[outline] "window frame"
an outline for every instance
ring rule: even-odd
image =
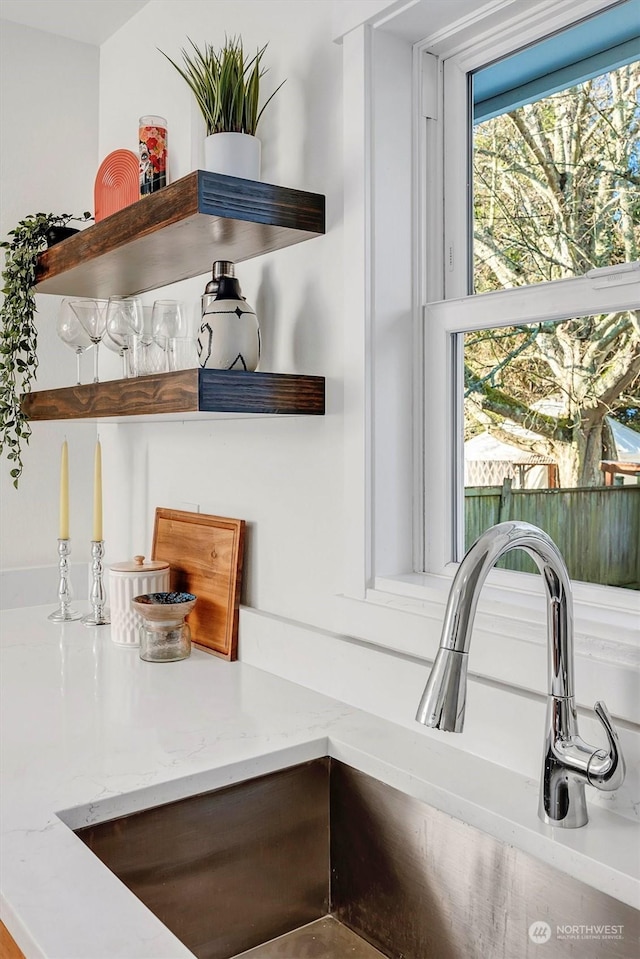
[[[623,266],[616,273],[605,267],[605,275],[614,282],[601,283],[601,271],[596,270],[584,276],[430,303],[424,306],[425,338],[425,369],[432,372],[427,376],[426,404],[431,413],[427,440],[434,453],[431,468],[425,477],[435,515],[445,519],[434,528],[432,517],[424,517],[428,528],[424,539],[430,543],[429,572],[445,575],[458,564],[449,557],[464,554],[464,529],[461,520],[462,492],[459,486],[464,460],[462,433],[459,421],[462,414],[460,393],[462,381],[462,359],[452,341],[458,334],[479,329],[491,329],[513,325],[513,317],[517,314],[519,324],[561,320],[577,316],[636,309],[640,298],[640,269]],[[612,602],[621,608],[637,606],[637,599],[626,602],[633,591],[612,587],[599,587],[595,584],[572,581],[573,595],[586,601],[596,602],[601,589],[610,590]],[[492,574],[492,582],[526,589],[532,577],[538,579],[537,575],[495,570]],[[446,474],[441,465],[450,466],[452,474],[451,490],[447,492]]]
[[[445,466],[426,466],[424,481],[431,510],[424,515],[424,571],[438,575],[452,575],[464,551],[464,531],[462,527],[462,494],[459,485],[463,462],[462,411],[453,390],[461,386],[463,357],[452,342],[452,336],[472,330],[511,325],[516,315],[519,323],[559,320],[595,313],[636,308],[640,302],[640,273],[629,264],[589,271],[588,275],[482,294],[468,293],[473,287],[473,267],[471,173],[472,108],[469,77],[472,72],[500,58],[486,46],[481,50],[472,47],[443,60],[442,108],[443,126],[442,141],[447,161],[443,166],[445,272],[442,298],[426,299],[422,311],[425,326],[423,372],[425,391],[427,443],[434,452],[433,459]],[[591,603],[598,602],[600,589],[610,590],[612,604],[622,610],[638,608],[628,590],[573,581],[574,598]],[[527,590],[533,575],[493,570],[490,583]],[[433,244],[438,242],[439,225],[425,208],[426,230]],[[519,42],[519,49],[536,41],[540,36]],[[542,23],[542,36],[549,32]]]
[[[391,14],[372,17],[342,35],[344,71],[343,109],[345,270],[344,275],[344,533],[343,566],[344,630],[358,636],[364,628],[371,643],[421,659],[432,659],[437,648],[443,614],[456,564],[441,563],[430,573],[418,572],[427,546],[422,518],[427,512],[436,526],[446,514],[433,499],[433,483],[424,484],[425,461],[433,460],[431,442],[447,442],[426,431],[425,413],[431,385],[423,376],[425,333],[422,305],[449,297],[446,311],[465,290],[459,269],[447,270],[444,260],[444,208],[437,184],[443,176],[444,134],[441,124],[425,117],[442,114],[443,57],[465,93],[467,71],[613,4],[612,0],[539,0],[534,9],[528,0],[499,0],[424,40],[429,24],[428,3],[388,4]],[[587,595],[575,590],[577,682],[587,704],[594,693],[609,699],[614,714],[640,721],[640,704],[631,692],[630,668],[639,672],[638,596],[630,591],[589,585]],[[538,576],[495,570],[482,594],[478,610],[478,631],[490,622],[490,639],[476,645],[473,668],[476,675],[526,689],[545,690],[544,658],[535,647],[546,645],[543,584]],[[410,112],[403,135],[396,139],[398,156],[405,146],[413,153],[413,169],[405,184],[378,134],[387,122],[389,101]],[[381,264],[401,255],[410,261],[410,275],[393,286],[397,311],[389,307],[390,284]],[[394,369],[387,356],[390,327],[413,362],[410,378]],[[401,481],[391,474],[387,463],[395,457]],[[452,216],[447,216],[447,238],[455,236]],[[429,228],[440,238],[437,247],[430,246]],[[428,124],[435,124],[435,138],[425,136]],[[456,214],[460,223],[466,214],[463,203]],[[393,217],[389,216],[390,195],[396,203]],[[456,149],[449,129],[447,150]],[[381,68],[380,61],[388,59],[393,67]],[[428,206],[430,217],[417,215]],[[406,435],[399,449],[398,433]]]

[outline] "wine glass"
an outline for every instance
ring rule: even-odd
[[[153,339],[152,326],[152,314],[153,306],[145,304],[143,307],[143,326],[142,337],[145,342],[149,342]]]
[[[80,357],[84,352],[92,347],[92,340],[72,309],[72,301],[68,298],[63,298],[58,314],[56,330],[59,337],[69,348],[73,349],[76,355],[76,369],[77,385],[81,385]]]
[[[83,298],[71,301],[71,307],[79,322],[95,347],[94,358],[94,372],[93,383],[99,382],[98,369],[99,347],[106,330],[106,300]]]
[[[183,303],[175,300],[156,300],[153,305],[151,320],[152,332],[154,336],[165,336],[169,339],[188,335],[188,323]]]
[[[169,351],[168,364],[170,369],[174,368],[172,357],[177,339],[188,336],[188,320],[184,306],[180,301],[162,299],[154,301],[151,317],[151,327],[154,338],[165,338]]]
[[[106,324],[107,334],[104,344],[109,348],[119,353],[123,361],[123,374],[125,378],[129,375],[130,367],[128,360],[128,354],[131,337],[143,332],[143,309],[140,297],[114,295],[109,298],[107,309]]]

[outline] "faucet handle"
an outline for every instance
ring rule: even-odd
[[[609,743],[609,751],[597,750],[592,754],[587,767],[587,778],[590,784],[601,790],[612,791],[619,788],[624,781],[626,770],[618,734],[608,710],[604,702],[600,701],[595,703],[594,710],[604,729]]]

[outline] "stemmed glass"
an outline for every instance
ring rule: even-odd
[[[182,303],[175,300],[156,300],[153,305],[151,317],[151,324],[153,336],[156,341],[166,342],[169,350],[168,362],[169,369],[175,369],[175,362],[176,346],[188,335],[188,319]]]
[[[76,369],[77,385],[81,385],[80,357],[84,352],[92,347],[92,340],[72,309],[72,301],[65,297],[61,303],[58,315],[56,328],[58,336],[69,348],[73,349],[76,355]]]
[[[99,346],[104,336],[106,329],[106,301],[88,298],[71,300],[71,307],[80,324],[95,347],[94,358],[94,372],[93,383],[99,382],[98,368]]]
[[[118,352],[123,361],[123,377],[127,378],[130,374],[130,364],[128,360],[128,353],[133,335],[142,333],[144,323],[142,302],[139,296],[124,296],[114,295],[109,298],[106,318],[107,336],[105,340],[107,347]]]
[[[164,336],[169,339],[187,335],[187,322],[183,304],[174,300],[156,300],[153,305],[151,317],[152,332],[154,336]]]

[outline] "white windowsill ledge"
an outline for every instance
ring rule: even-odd
[[[536,577],[524,577],[533,581],[527,590],[503,586],[501,571],[495,571],[484,586],[478,605],[469,663],[469,674],[539,695],[547,695],[547,653],[546,604],[542,585],[535,582]],[[640,724],[640,595],[630,592],[630,598],[623,597],[621,605],[587,603],[575,597],[575,693],[577,704],[591,709],[596,700],[603,699],[616,718]],[[383,643],[387,648],[420,659],[433,661],[437,650],[451,583],[451,577],[420,574],[376,578],[374,588],[367,590],[365,603],[417,617],[415,626],[389,632]]]
[[[584,640],[591,639],[611,643],[612,649],[621,648],[622,661],[629,662],[630,646],[638,655],[631,654],[631,661],[640,663],[640,594],[636,591],[615,589],[578,583],[573,586],[573,601],[576,635]],[[544,621],[540,622],[538,613],[547,605],[541,579],[533,574],[522,574],[493,570],[482,589],[478,609],[505,619],[507,629],[511,632],[513,625],[531,627],[541,643],[546,643],[546,630]],[[451,575],[441,575],[414,573],[376,577],[373,590],[368,590],[367,597],[375,600],[375,594],[396,595],[406,609],[406,599],[412,599],[419,605],[446,606],[456,566],[452,564]]]

